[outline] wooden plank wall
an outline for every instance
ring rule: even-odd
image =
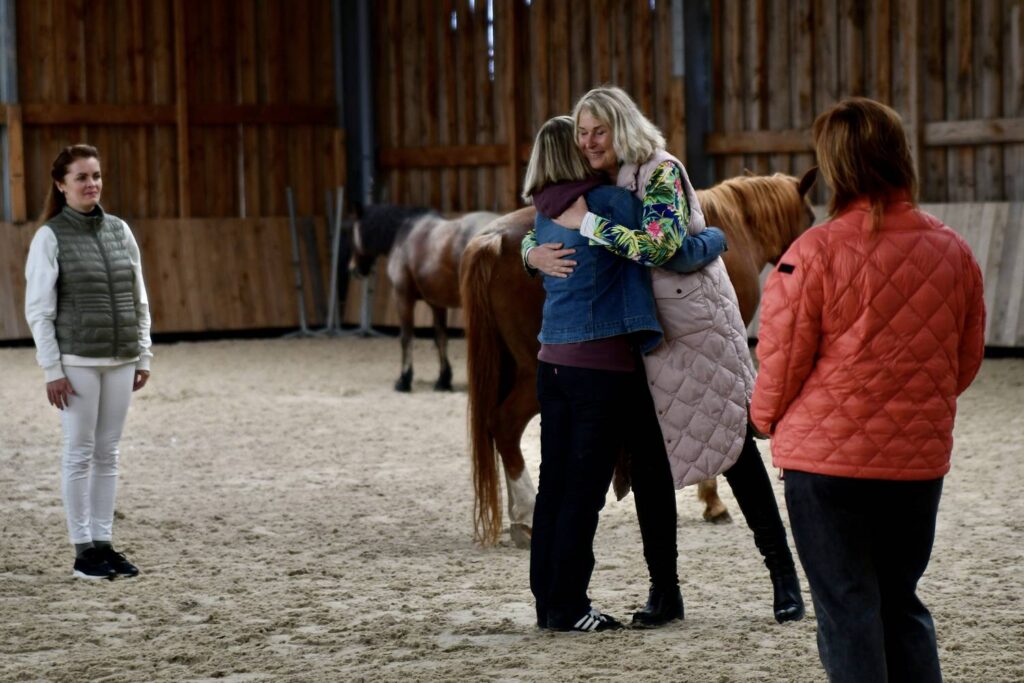
[[[992,347],[1024,347],[1024,202],[1013,202],[984,202],[920,205],[923,210],[937,217],[956,231],[968,242],[981,269],[984,279],[986,311],[986,345]],[[756,339],[759,320],[756,316],[747,330],[750,337]],[[819,223],[826,219],[826,211],[822,205],[814,208]],[[762,287],[771,269],[769,265],[761,274]]]
[[[104,167],[104,207],[127,219],[185,217],[257,217],[286,215],[285,186],[294,186],[299,214],[324,214],[325,192],[341,182],[335,146],[336,130],[330,1],[326,0],[220,0],[208,3],[195,0],[27,0],[17,2],[18,84],[23,127],[26,217],[37,216],[49,185],[49,166],[60,147],[84,140],[100,148]]]
[[[780,171],[798,174],[812,163],[809,129],[815,115],[842,97],[860,95],[884,101],[898,110],[921,148],[917,155],[923,202],[1024,201],[1024,0],[724,0],[712,3],[713,56],[715,132],[707,142],[715,155],[717,178],[734,176],[747,168],[757,172]],[[827,191],[819,186],[815,200],[824,202]]]
[[[396,203],[426,205],[445,212],[484,210],[506,211],[520,205],[521,178],[535,131],[551,116],[569,113],[576,99],[593,86],[613,82],[627,89],[665,133],[671,152],[684,157],[685,125],[682,75],[653,65],[654,55],[671,55],[671,2],[643,0],[470,0],[384,0],[376,5],[377,33],[381,36],[402,36],[402,40],[379,39],[376,69],[382,200]],[[489,53],[488,30],[494,33]]]
[[[287,218],[138,219],[130,224],[143,256],[143,270],[152,313],[154,333],[196,332],[298,327],[298,304],[291,258],[292,252]],[[0,340],[31,338],[31,334],[24,319],[24,266],[35,225],[0,223]],[[315,282],[310,268],[304,263],[303,280],[308,321],[311,327],[323,324],[323,312],[313,308]],[[319,237],[323,239],[326,229],[321,217],[314,223]],[[321,273],[327,273],[326,252],[321,251]]]

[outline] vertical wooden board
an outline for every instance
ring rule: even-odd
[[[792,53],[790,84],[791,127],[799,129],[810,128],[815,116],[813,92],[814,59],[816,43],[813,31],[813,7],[810,0],[797,0],[790,5],[790,41],[795,47]],[[792,172],[799,176],[814,164],[814,155],[810,153],[799,153],[792,155]],[[812,198],[817,198],[819,204],[824,202],[825,192],[821,187],[825,184],[818,181],[816,189],[812,191]]]
[[[632,49],[630,43],[632,19],[631,5],[626,2],[611,2],[611,15],[613,19],[611,23],[611,28],[613,51],[613,77],[614,83],[628,92],[632,92]]]
[[[39,84],[42,80],[39,74],[40,61],[38,57],[39,41],[27,41],[19,39],[23,36],[39,35],[38,20],[39,4],[28,2],[14,3],[16,20],[16,35],[18,39],[17,62],[16,66],[18,83],[19,99],[23,103],[39,102]]]
[[[839,0],[839,17],[838,54],[840,67],[839,72],[840,81],[839,92],[840,97],[853,96],[861,96],[865,94],[864,68],[864,42],[865,4],[858,0]]]
[[[926,121],[945,121],[945,106],[946,98],[944,74],[944,60],[946,27],[944,12],[939,11],[923,12],[923,73],[924,117]],[[947,197],[947,179],[946,150],[931,148],[925,150],[923,157],[925,168],[920,189],[922,200],[932,202],[945,202]]]
[[[766,101],[767,105],[767,127],[772,130],[784,130],[790,128],[792,117],[790,93],[794,86],[790,79],[790,60],[791,48],[794,43],[790,37],[790,22],[787,10],[787,3],[782,0],[769,0],[766,12],[766,28],[768,35],[766,78],[768,84]],[[767,172],[791,173],[790,157],[786,154],[774,154],[769,156]]]
[[[591,79],[590,75],[591,63],[590,54],[592,35],[575,27],[587,26],[588,10],[587,0],[572,0],[569,4],[569,26],[573,27],[569,32],[567,37],[569,58],[570,78],[569,82],[570,100],[574,102],[591,86]]]
[[[476,79],[478,84],[476,144],[491,144],[495,143],[494,130],[494,85],[489,73],[488,38],[488,25],[487,6],[479,2],[473,14],[475,25]],[[480,167],[476,172],[478,186],[476,196],[478,201],[470,210],[486,209],[493,211],[496,193],[493,167]]]
[[[551,114],[550,94],[552,82],[550,78],[549,59],[550,36],[549,38],[550,19],[548,12],[550,5],[549,0],[537,0],[529,7],[529,20],[531,44],[529,64],[532,82],[531,95],[533,99],[533,106],[531,112],[531,132],[535,134]]]
[[[814,98],[815,110],[820,112],[838,100],[839,71],[838,30],[836,7],[833,0],[815,0],[814,9],[814,26],[816,43],[815,48]]]
[[[25,280],[24,267],[27,257],[27,246],[36,231],[27,226],[19,226],[9,223],[0,223],[0,340],[10,340],[30,337],[31,333],[24,318],[24,298]]]
[[[726,134],[743,130],[743,106],[744,90],[743,61],[745,54],[743,47],[744,37],[744,30],[741,0],[728,0],[722,4],[722,56],[723,62],[722,79],[722,127],[719,131]],[[740,175],[743,169],[743,155],[729,155],[724,158],[722,170],[724,178]]]
[[[55,62],[58,58],[56,50],[54,31],[55,27],[54,20],[55,7],[52,0],[38,0],[35,4],[36,33],[32,34],[39,37],[34,42],[36,47],[34,56],[38,63],[37,76],[39,80],[35,85],[37,101],[48,103],[55,102],[58,95],[57,79],[59,72]]]
[[[975,54],[974,72],[977,77],[975,116],[982,119],[998,118],[1003,115],[1002,61],[1004,57],[1002,49],[1002,25],[1007,18],[1001,14],[998,1],[981,2],[976,5],[978,24],[975,32],[980,36]],[[1002,182],[1003,172],[1003,162],[1002,147],[994,145],[979,145],[976,154],[976,200],[998,200],[1004,198]],[[1016,174],[1024,173],[1024,168],[1017,168]]]
[[[1003,41],[1005,56],[1003,60],[1003,110],[1006,117],[1024,117],[1024,0],[1005,0],[1002,15],[1006,18],[1003,27]],[[1003,186],[1006,199],[1015,202],[1024,201],[1024,174],[1013,169],[1024,169],[1024,142],[1003,145],[1004,163]]]
[[[50,43],[50,49],[53,56],[52,69],[53,82],[50,102],[57,104],[63,104],[69,102],[69,81],[72,74],[69,70],[69,43],[68,26],[65,17],[65,9],[62,2],[61,6],[55,7],[51,5],[50,10],[51,14],[48,18],[50,34],[45,34],[43,39]]]
[[[612,29],[613,23],[609,19],[611,12],[610,0],[591,0],[590,35],[595,36],[593,43],[595,50],[595,61],[597,68],[595,85],[612,83],[613,77]]]
[[[422,145],[438,146],[440,138],[439,134],[441,101],[439,70],[439,32],[443,23],[442,11],[438,0],[424,0],[422,22],[423,65],[421,82],[421,94],[423,125]],[[429,170],[425,175],[425,204],[435,209],[441,207],[441,172],[437,170]]]
[[[866,13],[869,18],[865,35],[867,66],[865,89],[867,96],[887,104],[892,102],[891,85],[891,37],[893,16],[892,0],[867,0]]]
[[[974,17],[970,0],[954,0],[951,6],[952,18],[946,24],[956,29],[947,42],[947,116],[950,121],[974,119],[973,93],[975,86],[972,63],[973,53]],[[948,197],[952,201],[960,202],[971,201],[975,198],[975,152],[971,146],[950,147],[947,158],[949,183]]]
[[[548,117],[570,111],[573,103],[570,88],[570,82],[571,78],[569,66],[571,57],[569,52],[571,27],[569,23],[568,3],[556,0],[550,10],[551,28],[549,34],[549,76],[552,80],[552,105],[555,109],[547,115]]]
[[[651,12],[649,0],[633,0],[630,6],[632,13],[632,34],[629,40],[632,45],[632,95],[642,112],[653,118],[653,94],[652,81],[654,69],[652,57],[653,45],[651,30]],[[663,57],[664,62],[658,68],[671,69],[670,53]]]
[[[420,48],[422,43],[419,16],[420,3],[404,3],[401,14],[403,39],[401,67],[401,105],[403,114],[402,127],[402,147],[413,147],[421,145],[421,108],[419,87],[420,81]],[[403,172],[409,183],[406,196],[401,203],[421,203],[421,171],[411,169]]]
[[[767,120],[767,83],[766,79],[768,43],[765,8],[765,0],[745,0],[743,28],[744,34],[744,87],[743,100],[744,114],[743,129],[748,130],[764,130],[768,127]],[[743,160],[744,168],[759,174],[766,173],[768,169],[767,156],[758,154],[746,154]]]
[[[477,95],[475,85],[475,27],[469,5],[469,0],[458,0],[458,54],[460,66],[459,78],[462,119],[460,123],[460,144],[474,144],[476,140],[476,108],[475,104]],[[459,211],[470,211],[477,207],[476,182],[475,171],[470,169],[459,169]]]
[[[87,95],[86,86],[89,75],[88,53],[86,45],[85,22],[85,0],[67,0],[58,20],[63,22],[65,34],[63,47],[66,61],[66,71],[68,75],[68,82],[66,86],[66,101],[70,103],[83,103],[87,101]]]
[[[1024,226],[1024,202],[1016,201],[1009,204],[1005,231],[1003,256],[1007,267],[1003,268],[996,286],[997,290],[996,310],[988,315],[995,315],[994,327],[995,339],[989,342],[1004,346],[1021,346],[1024,341],[1024,233],[1020,226]]]
[[[443,93],[442,102],[444,106],[438,138],[446,145],[455,145],[459,138],[458,124],[459,120],[459,106],[457,100],[457,81],[456,77],[457,65],[455,46],[455,29],[451,25],[451,17],[456,8],[455,0],[442,0],[444,16],[449,18],[442,27],[440,80]],[[451,212],[459,205],[458,188],[458,172],[454,169],[446,169],[442,172],[443,180],[443,195],[441,206],[444,212]]]

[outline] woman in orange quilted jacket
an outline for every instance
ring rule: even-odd
[[[786,501],[797,550],[809,581],[817,619],[819,655],[831,681],[941,681],[934,627],[930,613],[915,593],[930,558],[944,474],[949,470],[956,400],[977,374],[984,352],[984,309],[981,273],[967,244],[954,231],[916,207],[917,181],[904,128],[897,112],[871,99],[846,99],[816,118],[813,131],[820,171],[833,193],[829,203],[830,221],[803,234],[784,255],[766,284],[757,352],[760,365],[750,412],[756,428],[771,435],[773,463],[784,471]]]

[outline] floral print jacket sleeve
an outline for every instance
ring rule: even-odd
[[[635,231],[600,217],[595,218],[592,239],[618,255],[648,266],[660,266],[674,255],[686,237],[686,229],[689,219],[689,210],[682,184],[679,168],[672,161],[666,161],[657,167],[648,181],[643,197],[643,208],[642,229]]]

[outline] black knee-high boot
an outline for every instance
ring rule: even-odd
[[[745,519],[754,536],[755,543],[762,556],[770,574],[774,593],[773,607],[775,619],[780,623],[802,619],[805,611],[792,554],[790,550],[776,499],[767,473],[749,427],[742,450],[736,463],[724,473]]]

